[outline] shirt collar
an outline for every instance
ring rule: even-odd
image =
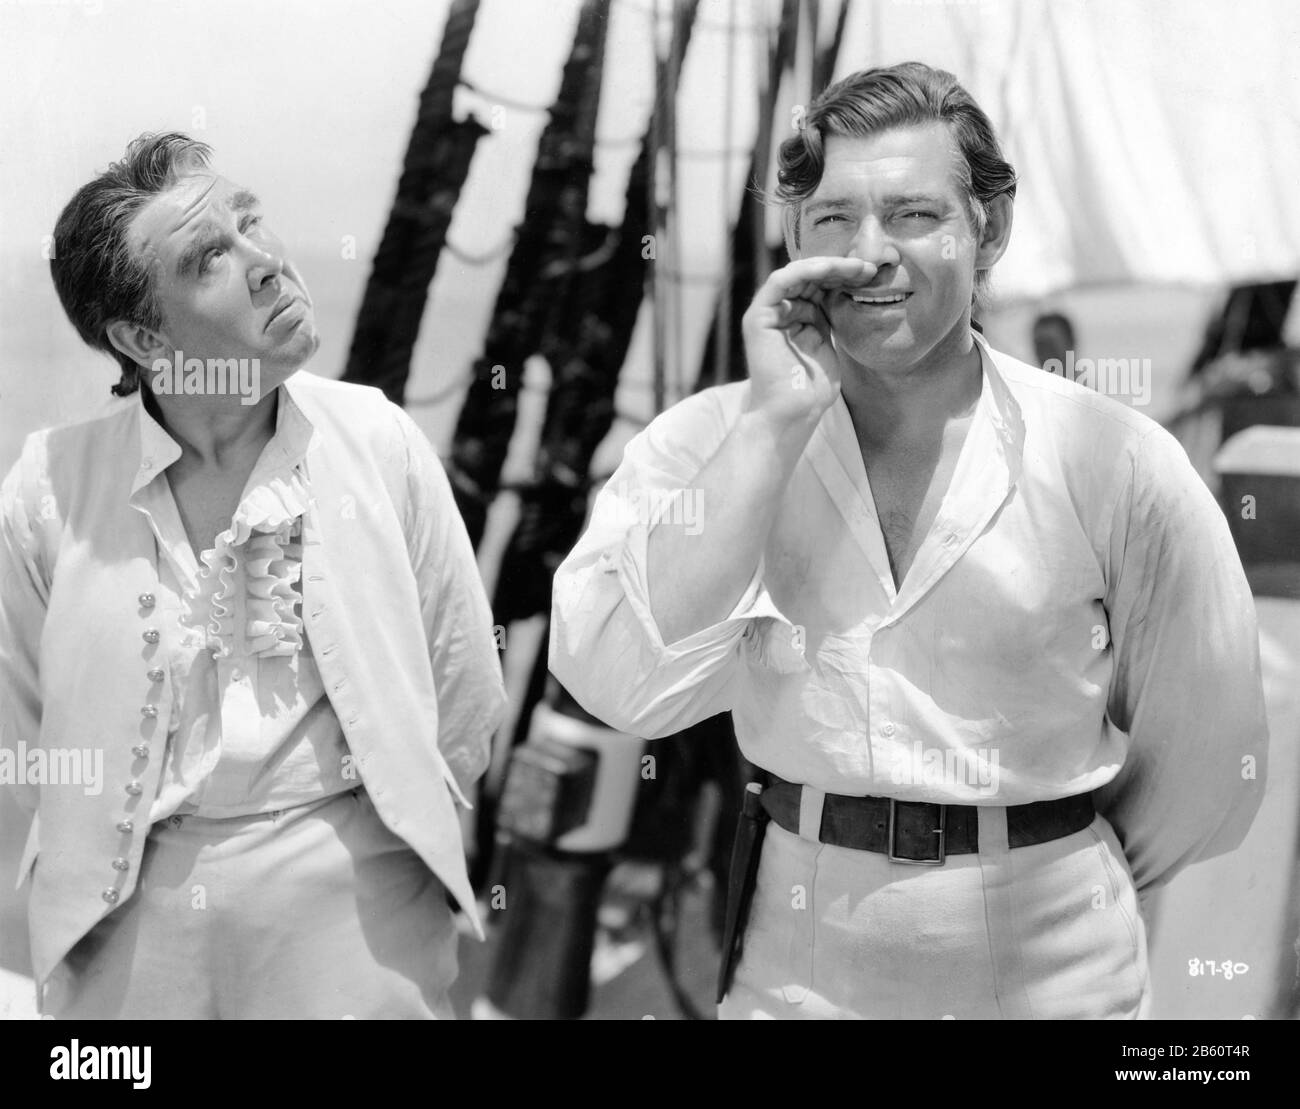
[[[1022,457],[1025,434],[1023,414],[999,365],[999,361],[1003,356],[993,349],[982,335],[972,329],[971,334],[981,355],[982,376],[980,393],[976,406],[977,421],[988,421],[1008,458],[1009,468],[1018,472]],[[850,474],[861,469],[860,450],[846,402],[842,393],[817,429],[836,449]]]
[[[894,621],[928,591],[973,541],[1016,484],[1023,462],[1024,426],[1021,410],[998,363],[1000,357],[978,333],[972,332],[981,355],[982,376],[980,397],[944,501],[906,576],[901,594],[896,591],[858,440],[843,394],[821,419],[805,454],[874,570],[884,596],[892,603],[897,598],[886,621]]]
[[[289,467],[296,465],[308,452],[314,433],[314,426],[295,400],[287,382],[276,388],[278,393],[275,430],[256,469]],[[181,457],[182,451],[179,445],[154,417],[144,403],[144,395],[142,390],[135,410],[137,425],[138,461],[131,489],[132,495],[146,486]]]
[[[998,435],[1011,455],[1018,461],[1022,455],[1025,436],[1025,427],[1022,410],[1015,398],[999,364],[1000,359],[1004,357],[991,347],[984,336],[972,329],[972,336],[981,353],[984,378],[984,386],[980,400],[980,407],[987,405],[986,412]]]

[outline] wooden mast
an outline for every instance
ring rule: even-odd
[[[477,545],[482,536],[488,508],[499,487],[501,471],[516,421],[525,360],[540,352],[548,324],[557,304],[563,303],[575,272],[575,261],[583,254],[588,189],[593,166],[597,107],[602,76],[610,0],[585,0],[579,15],[573,46],[563,72],[560,89],[540,139],[526,204],[481,356],[474,363],[472,380],[456,429],[449,472],[471,540]]]
[[[480,0],[453,0],[446,22],[441,47],[420,100],[393,206],[375,258],[357,320],[343,380],[379,386],[394,403],[403,404],[411,354],[455,205],[468,173],[477,141],[488,130],[472,118],[460,122],[452,119],[453,100]]]

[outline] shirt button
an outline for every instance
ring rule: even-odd
[[[119,892],[115,889],[104,889],[101,895],[103,900],[110,904],[116,904],[119,899]]]
[[[155,644],[159,642],[160,638],[160,632],[156,629],[151,628],[144,631],[143,636],[144,641],[151,644]]]
[[[139,744],[131,748],[132,753],[138,758],[147,759],[151,750],[147,744]]]
[[[142,787],[138,780],[133,780],[126,785],[125,789],[127,793],[133,796],[139,796],[143,791]]]
[[[152,668],[146,673],[151,682],[161,682],[165,676],[164,671],[160,668]]]
[[[129,868],[129,861],[125,858],[120,857],[114,859],[112,862],[112,866],[115,870],[123,872],[127,871]]]
[[[147,704],[141,707],[142,716],[149,718],[156,718],[158,715],[158,709],[156,705],[152,704]]]
[[[118,822],[116,828],[120,833],[129,834],[133,832],[134,828],[133,820],[125,819]]]
[[[887,737],[892,737],[896,731],[895,725],[891,722],[886,721],[881,727],[881,734]]]
[[[146,593],[139,594],[138,601],[141,608],[150,609],[155,606],[156,600],[155,596],[151,593]]]

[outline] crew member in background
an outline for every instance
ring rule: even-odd
[[[1061,368],[1068,364],[1067,356],[1070,351],[1075,350],[1075,340],[1073,328],[1067,316],[1057,312],[1050,312],[1039,315],[1035,320],[1033,326],[1033,340],[1036,363],[1043,368],[1048,368],[1050,362]]]

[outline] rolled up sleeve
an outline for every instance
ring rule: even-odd
[[[648,537],[655,521],[679,511],[674,500],[693,495],[689,486],[729,433],[725,412],[715,392],[697,394],[662,415],[627,445],[622,463],[597,496],[587,530],[555,574],[549,655],[550,670],[584,708],[616,729],[649,739],[670,735],[730,707],[740,644],[760,616],[784,620],[764,587],[761,561],[737,604],[724,620],[667,645],[651,611],[647,561]]]
[[[1146,435],[1133,458],[1130,484],[1117,505],[1110,545],[1106,605],[1115,664],[1108,706],[1110,724],[1128,734],[1128,754],[1117,776],[1097,793],[1098,809],[1113,823],[1141,892],[1165,885],[1187,864],[1233,850],[1244,839],[1262,800],[1266,773],[1267,731],[1253,599],[1224,515],[1175,439],[1160,428]]]

